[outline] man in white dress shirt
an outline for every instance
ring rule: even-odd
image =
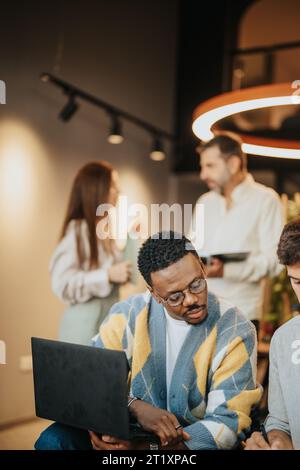
[[[262,311],[263,295],[262,280],[267,276],[277,275],[283,268],[277,263],[276,250],[283,224],[283,217],[280,199],[275,191],[261,184],[256,183],[251,175],[247,171],[246,155],[242,151],[241,142],[234,134],[225,132],[217,135],[210,141],[198,147],[201,169],[200,177],[207,185],[210,191],[202,195],[196,203],[204,205],[204,243],[202,247],[197,247],[200,256],[222,253],[243,252],[250,252],[245,261],[228,262],[224,263],[219,258],[212,258],[207,270],[209,289],[217,295],[229,301],[238,307],[248,319],[254,321],[257,330]]]

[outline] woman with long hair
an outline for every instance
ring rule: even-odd
[[[119,193],[118,174],[110,164],[101,161],[88,163],[79,170],[74,180],[72,187],[66,214],[63,224],[59,242],[53,254],[50,264],[50,269],[53,292],[63,301],[70,304],[64,313],[60,328],[59,338],[64,341],[82,344],[90,344],[93,337],[98,333],[99,327],[109,310],[112,304],[118,301],[118,287],[130,279],[131,263],[127,261],[122,261],[122,256],[113,239],[101,239],[97,238],[96,229],[99,219],[96,215],[97,207],[101,204],[107,204],[116,205]]]

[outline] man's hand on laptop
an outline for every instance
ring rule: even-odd
[[[190,438],[189,434],[183,429],[175,415],[166,410],[155,407],[141,400],[135,400],[129,409],[135,418],[145,431],[151,432],[157,435],[160,439],[162,447],[166,447],[171,448],[180,442],[191,439]]]
[[[100,437],[95,433],[91,431],[89,431],[89,433],[91,440],[92,445],[94,450],[102,450],[106,451],[111,450],[131,450],[135,447],[133,447],[133,442],[129,441],[122,440],[119,438],[111,436],[102,435],[102,438]]]

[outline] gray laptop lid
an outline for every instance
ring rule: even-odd
[[[127,384],[128,366],[126,356],[124,352],[100,349],[92,347],[36,338],[32,338],[33,371],[36,411],[37,416],[87,430],[92,430],[101,434],[113,435],[125,439],[129,439],[129,415],[127,407]]]

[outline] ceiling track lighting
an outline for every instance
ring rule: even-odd
[[[143,129],[153,136],[153,146],[150,154],[150,158],[155,161],[160,161],[164,159],[166,155],[163,149],[163,140],[167,140],[174,143],[176,142],[175,136],[160,129],[137,117],[107,103],[97,97],[90,94],[69,83],[62,80],[49,73],[43,73],[40,77],[41,81],[53,84],[63,90],[63,92],[69,96],[68,102],[67,103],[59,114],[59,118],[66,122],[70,120],[77,111],[79,107],[77,99],[83,100],[106,111],[111,116],[111,125],[107,139],[110,144],[120,144],[124,139],[122,132],[121,120],[126,120]]]
[[[121,123],[119,117],[115,115],[111,115],[111,126],[109,134],[107,139],[109,143],[114,144],[119,144],[123,142],[124,138],[122,134],[121,125]]]
[[[156,136],[153,137],[153,144],[152,149],[150,154],[150,158],[154,161],[161,161],[165,159],[165,154],[163,148],[161,137],[156,135]]]
[[[59,118],[64,122],[66,122],[70,121],[73,116],[77,111],[79,107],[78,103],[76,102],[75,97],[73,94],[71,94],[66,104],[63,108],[59,114]]]

